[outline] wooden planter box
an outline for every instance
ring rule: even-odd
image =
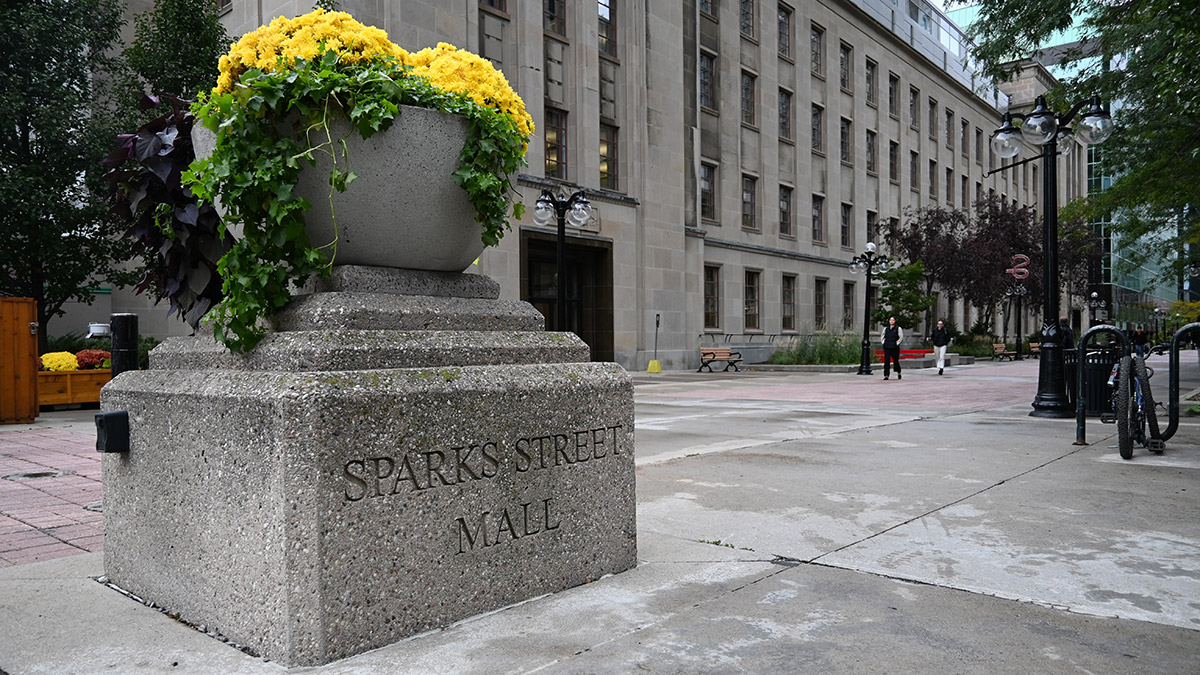
[[[100,390],[111,378],[111,370],[80,370],[59,372],[41,371],[37,372],[38,406],[81,403],[98,403],[100,399]]]

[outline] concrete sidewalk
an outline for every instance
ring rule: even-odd
[[[902,381],[844,374],[715,373],[636,374],[639,566],[628,572],[492,613],[320,668],[287,671],[333,673],[651,672],[1196,673],[1200,651],[1200,425],[1186,417],[1162,457],[1137,448],[1131,462],[1118,458],[1112,426],[1088,420],[1088,446],[1074,446],[1075,421],[1028,418],[1039,363],[1026,361],[909,372]],[[95,582],[104,572],[100,553],[0,568],[0,669],[9,673],[277,673],[285,668],[254,658]],[[15,448],[58,438],[92,448],[90,413],[74,426],[0,429],[0,461],[13,461]],[[1183,392],[1200,385],[1200,366],[1184,358]],[[1150,361],[1165,375],[1166,359]]]

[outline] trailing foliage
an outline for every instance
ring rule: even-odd
[[[335,117],[344,116],[363,139],[388,129],[399,118],[400,105],[413,105],[460,116],[467,121],[469,136],[452,179],[465,191],[477,214],[484,245],[495,245],[508,228],[509,206],[519,219],[524,205],[512,203],[509,177],[522,166],[532,123],[520,100],[489,62],[445,44],[412,54],[387,41],[384,32],[359,24],[346,14],[319,9],[293,20],[281,18],[244,37],[221,60],[220,77],[213,93],[192,108],[206,127],[218,134],[213,156],[196,161],[185,179],[202,201],[211,203],[219,196],[229,222],[241,225],[241,236],[218,264],[225,298],[210,315],[216,338],[235,352],[251,349],[266,332],[259,320],[287,304],[290,285],[317,273],[327,273],[336,255],[336,240],[313,247],[304,230],[304,214],[312,204],[292,194],[301,171],[315,164],[318,152],[331,158],[330,191],[347,191],[355,179],[343,138],[333,138],[330,128]]]
[[[195,119],[185,101],[173,96],[165,96],[170,110],[138,129],[136,133],[119,135],[117,146],[105,161],[113,212],[129,225],[122,237],[133,240],[133,250],[145,257],[146,273],[136,287],[138,293],[151,291],[157,301],[167,298],[171,306],[168,315],[175,314],[195,328],[203,316],[222,299],[222,283],[216,265],[229,248],[219,237],[220,218],[212,204],[200,204],[191,190],[180,181],[195,157],[191,134]],[[153,108],[160,104],[160,99],[146,95],[142,107]]]

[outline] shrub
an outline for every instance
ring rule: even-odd
[[[111,355],[109,351],[94,349],[85,349],[80,351],[75,355],[80,369],[88,370],[102,368],[105,361],[111,359]]]
[[[69,352],[63,351],[51,352],[41,355],[42,370],[61,372],[78,370],[79,365],[75,355]]]
[[[824,334],[809,336],[798,336],[788,340],[777,348],[771,359],[772,364],[838,364],[849,365],[859,363],[861,358],[861,339],[850,335],[833,335]]]
[[[154,337],[144,336],[139,339],[139,369],[146,370],[150,369],[149,360],[149,352],[156,346],[162,342]]]

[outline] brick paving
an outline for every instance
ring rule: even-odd
[[[95,451],[95,435],[55,429],[30,429],[0,433],[0,567],[47,560],[86,552],[103,550],[103,516],[99,509],[102,497],[100,455]]]

